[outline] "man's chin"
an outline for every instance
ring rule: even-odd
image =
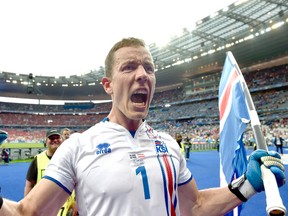
[[[130,119],[135,120],[142,120],[146,118],[147,114],[147,112],[134,112],[130,117]]]

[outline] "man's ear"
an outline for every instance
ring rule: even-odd
[[[110,79],[107,77],[103,77],[102,80],[102,84],[106,93],[110,95],[113,93]]]

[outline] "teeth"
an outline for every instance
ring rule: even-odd
[[[134,94],[146,94],[149,92],[145,89],[142,89],[135,91]]]

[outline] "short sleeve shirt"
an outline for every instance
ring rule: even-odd
[[[120,125],[107,121],[97,124],[81,134],[71,137],[60,146],[54,155],[46,170],[44,178],[47,178],[55,182],[69,193],[75,188],[78,206],[80,215],[95,216],[112,215],[143,215],[148,216],[180,215],[178,201],[178,186],[189,182],[192,178],[192,174],[186,166],[186,162],[175,140],[168,134],[156,132],[144,121],[133,137],[129,131]]]

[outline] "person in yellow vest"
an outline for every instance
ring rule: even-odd
[[[63,138],[60,131],[53,129],[54,130],[49,130],[46,134],[46,142],[47,150],[46,150],[35,156],[30,165],[26,175],[26,182],[24,192],[24,196],[26,196],[32,189],[42,178],[44,176],[45,170],[52,157],[56,151],[58,147],[62,144],[63,140]],[[75,201],[75,195],[74,190],[72,194],[61,208],[58,213],[57,216],[64,216],[68,215],[69,211],[70,213]]]
[[[190,157],[190,153],[191,145],[192,145],[190,141],[190,139],[187,135],[186,138],[184,140],[184,155],[186,160],[188,161]]]

